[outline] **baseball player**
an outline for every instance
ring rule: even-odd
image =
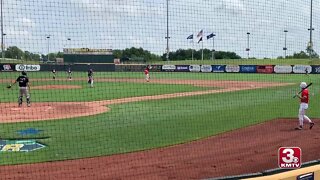
[[[144,71],[145,77],[145,79],[148,83],[150,79],[149,71],[149,67],[148,65]]]
[[[297,92],[296,95],[300,100],[300,105],[298,119],[299,117],[299,126],[295,129],[298,130],[302,130],[303,128],[304,119],[305,121],[306,119],[309,123],[309,129],[313,129],[312,128],[315,124],[306,114],[307,108],[308,110],[309,96],[309,92],[307,87],[307,83],[305,82],[301,82],[300,87],[302,90],[301,94],[300,96]]]
[[[30,88],[29,83],[29,78],[27,77],[27,73],[24,71],[22,71],[21,75],[17,78],[15,82],[12,83],[14,84],[10,84],[7,88],[11,88],[12,86],[18,82],[19,86],[19,91],[18,106],[21,107],[22,105],[23,100],[23,96],[26,96],[27,106],[29,107],[31,106],[30,101],[30,96],[29,92]]]
[[[52,69],[52,73],[54,81],[56,78],[56,70],[54,69]]]
[[[91,89],[93,86],[93,79],[94,81],[93,76],[93,71],[94,70],[90,69],[88,71],[88,84],[89,82]]]
[[[72,80],[72,73],[71,68],[68,68],[67,72],[68,76],[68,79],[71,80]]]

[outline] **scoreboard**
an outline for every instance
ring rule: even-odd
[[[79,48],[65,48],[64,50],[63,48],[64,56],[63,54],[64,63],[114,63],[114,56],[112,50],[113,49],[99,49]]]

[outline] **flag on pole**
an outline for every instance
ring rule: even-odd
[[[198,42],[199,44],[202,40],[203,42],[203,37],[201,37]]]
[[[216,34],[212,33],[208,35],[207,36],[207,40],[215,36],[215,35]]]
[[[193,39],[193,34],[192,34],[188,36],[187,39]]]
[[[200,30],[200,31],[197,36],[198,38],[203,36],[203,30]]]

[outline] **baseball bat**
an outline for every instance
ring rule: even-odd
[[[298,92],[299,95],[304,89],[306,89],[314,83],[311,83],[307,85],[306,88],[305,88]],[[298,95],[294,95],[293,98],[294,98]]]

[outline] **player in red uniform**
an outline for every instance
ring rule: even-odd
[[[301,96],[297,93],[296,95],[300,100],[299,116],[299,126],[295,129],[300,130],[304,129],[303,128],[304,119],[305,121],[306,119],[309,123],[309,130],[310,128],[311,130],[315,123],[307,116],[306,117],[306,112],[308,108],[309,98],[309,92],[307,88],[307,83],[305,82],[301,82],[300,87],[302,89]]]
[[[149,71],[149,67],[148,65],[144,71],[146,81],[149,82],[150,78]]]

